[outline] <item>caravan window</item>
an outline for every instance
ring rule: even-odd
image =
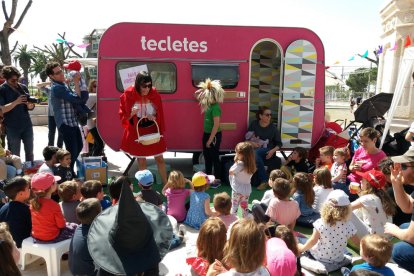
[[[223,88],[229,89],[237,86],[239,79],[239,64],[191,64],[192,72],[192,81],[194,86],[197,87],[198,84],[203,81],[207,78],[214,80],[220,80]]]
[[[176,92],[177,82],[177,72],[175,64],[171,63],[140,62],[135,62],[130,61],[126,62],[121,62],[117,63],[116,68],[116,84],[118,91],[122,92],[129,86],[134,84],[136,75],[141,70],[148,71],[152,77],[153,83],[159,93],[165,93],[170,94]]]

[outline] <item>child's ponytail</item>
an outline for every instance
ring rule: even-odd
[[[33,192],[34,196],[33,199],[30,200],[30,204],[34,211],[39,211],[41,207],[41,203],[39,202],[39,198],[42,198],[46,196],[47,192],[45,191],[35,191]]]

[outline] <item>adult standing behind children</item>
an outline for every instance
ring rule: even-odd
[[[204,82],[200,82],[198,86],[200,89],[195,92],[198,101],[201,107],[202,113],[204,113],[204,131],[202,141],[203,149],[203,153],[205,160],[205,168],[208,175],[212,175],[214,169],[215,182],[211,184],[213,189],[220,183],[219,180],[221,176],[221,167],[219,157],[220,146],[222,139],[222,134],[220,126],[221,111],[220,104],[224,99],[224,91],[219,80],[212,80],[208,78]]]
[[[62,134],[66,149],[71,153],[72,158],[70,166],[73,172],[75,161],[82,149],[83,145],[82,139],[75,111],[73,104],[80,104],[84,102],[80,97],[80,75],[75,75],[73,79],[75,87],[75,92],[66,85],[64,73],[59,64],[59,63],[54,62],[46,64],[46,73],[52,81],[51,91],[51,101],[55,117],[56,124],[60,133]]]
[[[138,130],[140,136],[147,134],[157,133],[159,128],[160,135],[164,135],[164,119],[161,98],[155,87],[152,86],[153,82],[149,72],[142,71],[137,74],[134,85],[127,88],[120,97],[119,114],[124,131],[120,148],[124,151],[132,155],[137,158],[139,170],[145,170],[147,167],[146,157],[154,156],[163,184],[165,185],[167,181],[165,162],[163,154],[166,150],[166,144],[163,136],[161,136],[159,142],[148,145],[144,145],[136,141],[138,138]]]
[[[87,100],[86,105],[90,108],[93,113],[88,117],[87,124],[89,131],[93,137],[94,142],[92,147],[89,151],[91,154],[91,156],[100,156],[104,155],[104,143],[100,135],[96,126],[96,113],[97,95],[96,90],[97,92],[97,83],[96,79],[91,79],[88,86],[89,95],[88,102]]]
[[[253,131],[256,136],[263,140],[269,139],[269,143],[268,143],[266,148],[262,148],[254,144],[256,151],[256,156],[255,154],[258,176],[261,184],[258,187],[259,190],[263,190],[267,189],[268,185],[268,180],[269,178],[265,168],[265,160],[272,160],[269,166],[271,170],[275,169],[279,169],[281,165],[281,159],[275,155],[276,153],[282,146],[281,138],[276,126],[272,123],[271,119],[272,113],[268,107],[260,107],[256,114],[256,120],[252,121],[247,131]]]
[[[20,156],[21,141],[24,144],[25,156],[26,161],[34,161],[33,148],[33,141],[34,139],[32,122],[28,111],[34,109],[34,104],[28,102],[29,92],[25,85],[18,83],[18,81],[21,75],[17,68],[10,66],[5,66],[2,71],[3,76],[7,81],[0,86],[0,102],[4,115],[4,122],[6,129],[8,147],[13,154]]]

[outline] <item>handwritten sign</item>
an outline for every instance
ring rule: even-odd
[[[141,65],[128,68],[119,70],[119,72],[123,87],[125,89],[130,86],[134,84],[135,82],[136,75],[141,71],[147,71],[148,73],[148,69],[146,64],[142,65]]]

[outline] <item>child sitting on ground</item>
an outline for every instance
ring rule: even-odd
[[[315,193],[315,198],[312,207],[315,211],[319,213],[329,194],[333,189],[332,190],[331,174],[329,170],[325,167],[320,167],[315,170],[313,176],[314,174],[314,181],[315,185],[313,189]]]
[[[238,219],[237,215],[230,212],[231,211],[231,207],[232,205],[230,196],[225,192],[215,194],[213,200],[214,209],[218,214],[218,218],[222,220],[226,226],[227,229],[229,229],[230,225],[237,221]]]
[[[252,211],[254,218],[257,223],[269,221],[269,217],[265,215],[266,211],[271,200],[271,199],[276,198],[274,194],[273,189],[272,189],[265,191],[265,192],[261,200],[261,201],[256,200],[256,199],[252,201]],[[279,178],[287,179],[287,177],[285,173],[281,170],[280,169],[276,169],[271,171],[268,182],[268,185],[272,188],[274,181]]]
[[[58,185],[66,181],[69,181],[73,179],[73,176],[72,171],[70,166],[71,162],[71,153],[68,151],[64,149],[59,149],[56,154],[57,161],[59,162],[58,166],[56,167],[56,171],[54,175],[59,176],[61,177],[60,181],[58,181]]]
[[[0,275],[9,275],[18,276],[22,275],[17,265],[19,262],[20,257],[20,253],[15,244],[11,235],[9,231],[6,223],[2,222],[0,225]]]
[[[291,186],[288,180],[280,178],[277,178],[273,184],[273,190],[275,197],[271,200],[266,212],[266,215],[274,222],[285,225],[292,231],[296,223],[296,221],[301,214],[298,203],[294,200],[290,200]]]
[[[301,272],[300,255],[298,247],[298,243],[295,237],[294,232],[284,225],[278,225],[275,230],[275,237],[282,239],[285,243],[287,247],[291,250],[296,257],[296,271],[295,275],[300,276],[303,274]]]
[[[75,181],[65,181],[58,186],[58,193],[61,200],[59,204],[60,206],[66,222],[79,224],[79,221],[76,215],[76,209],[80,202],[81,194],[79,184]]]
[[[223,257],[223,250],[226,243],[226,234],[227,230],[225,224],[218,218],[210,218],[205,221],[200,230],[197,239],[196,245],[197,257],[191,257],[186,259],[187,264],[189,264],[193,273],[196,273],[196,275],[206,275],[208,269],[210,264],[212,264],[216,260],[222,261]]]
[[[135,177],[138,181],[138,184],[141,189],[140,193],[137,196],[147,202],[151,203],[161,208],[162,208],[162,203],[163,205],[161,194],[157,191],[153,190],[152,187],[154,180],[152,173],[148,170],[140,170],[142,171],[138,171],[135,175]]]
[[[208,217],[213,216],[218,215],[210,209],[210,198],[209,194],[205,192],[211,182],[212,183],[214,180],[214,176],[207,175],[203,172],[198,172],[193,175],[192,180],[193,186],[195,191],[190,195],[190,206],[184,223],[196,229],[200,229],[201,226]]]
[[[392,222],[392,217],[396,211],[395,203],[391,199],[388,194],[383,191],[386,182],[385,175],[380,171],[372,169],[366,172],[356,172],[356,174],[362,177],[361,184],[361,190],[359,193],[359,198],[351,203],[352,209],[355,215],[352,217],[352,221],[356,228],[358,237],[361,238],[369,234],[384,234],[384,227],[387,222]]]
[[[281,167],[281,170],[285,172],[287,175],[289,181],[293,176],[293,175],[299,172],[309,173],[310,166],[311,166],[307,159],[308,153],[306,149],[302,147],[295,147],[292,152],[289,156],[287,160],[285,165]]]
[[[12,200],[5,204],[0,210],[0,222],[5,222],[9,225],[10,231],[16,244],[18,248],[21,248],[22,241],[30,236],[32,228],[32,223],[30,211],[29,207],[26,202],[27,202],[30,196],[30,184],[27,179],[18,176],[6,182],[4,187],[4,191],[8,198]]]
[[[76,229],[70,244],[69,255],[69,269],[73,275],[96,275],[95,266],[92,258],[90,255],[87,244],[87,239],[90,226],[95,218],[101,211],[101,204],[97,198],[88,198],[81,202],[76,208],[76,215],[81,224]]]
[[[321,218],[313,223],[314,228],[312,235],[305,244],[299,244],[298,246],[301,253],[308,251],[309,256],[305,256],[301,257],[301,263],[302,267],[317,273],[326,274],[347,265],[352,261],[344,256],[346,249],[348,238],[359,245],[359,241],[356,235],[356,229],[349,220],[352,213],[348,196],[341,190],[334,190],[329,195],[327,201],[323,206],[321,212]]]
[[[218,259],[209,267],[209,273],[218,273],[213,275],[270,275],[266,268],[262,265],[265,263],[266,247],[266,237],[263,230],[251,219],[241,219],[233,224],[231,231],[229,240],[228,240],[224,250],[224,254],[223,263],[230,268],[229,272],[222,263]]]
[[[44,148],[42,153],[45,161],[40,167],[37,172],[39,173],[48,172],[52,174],[55,174],[56,169],[55,164],[57,163],[56,154],[57,152],[60,148],[53,146],[48,146]]]
[[[359,270],[362,269],[377,272],[384,276],[395,276],[394,272],[388,267],[386,265],[389,260],[390,260],[392,251],[393,245],[388,239],[380,235],[376,234],[367,235],[361,239],[360,244],[360,254],[362,258],[366,263],[361,264],[353,266],[351,271]],[[350,272],[347,267],[340,269],[344,276],[348,276]]]
[[[77,225],[72,223],[66,223],[66,222],[61,209],[58,203],[51,199],[51,195],[57,190],[57,181],[61,180],[59,176],[54,176],[49,173],[36,173],[31,180],[31,185],[34,197],[30,202],[30,208],[32,220],[32,236],[35,242],[40,243],[56,243],[68,239],[72,237]]]
[[[296,201],[298,202],[300,211],[301,214],[297,220],[297,224],[306,227],[312,227],[312,225],[316,220],[320,218],[320,214],[312,208],[314,201],[315,197],[315,193],[312,186],[313,186],[307,173],[296,173],[293,178],[292,182],[295,190],[295,192],[292,197]]]
[[[324,146],[319,149],[320,157],[315,160],[315,164],[316,168],[318,168],[322,166],[324,166],[330,170],[333,164],[333,157],[334,151],[335,149],[331,146]]]
[[[185,207],[187,197],[189,196],[191,192],[194,192],[194,188],[190,180],[186,179],[180,171],[171,171],[169,175],[168,180],[166,184],[163,188],[162,193],[167,199],[166,213],[172,216],[179,222],[184,222],[187,212],[186,205]],[[185,189],[185,184],[188,183],[192,189]]]
[[[340,189],[344,191],[345,193],[349,194],[349,191],[347,187],[346,182],[347,170],[348,172],[346,161],[349,157],[349,152],[347,148],[337,148],[334,152],[334,157],[333,155],[334,162],[331,168],[332,181],[332,185],[334,189]]]
[[[83,199],[93,198],[97,198],[100,202],[103,211],[104,210],[111,206],[111,202],[107,199],[106,200],[105,196],[101,182],[97,180],[87,180],[89,181],[85,181],[81,187],[80,191],[82,195]]]
[[[294,253],[290,250],[286,243],[282,239],[278,238],[272,238],[266,241],[266,266],[269,271],[270,275],[275,275],[292,276],[296,275],[297,270],[296,257]]]

